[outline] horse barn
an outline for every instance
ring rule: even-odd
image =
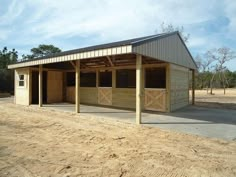
[[[15,104],[27,105],[36,104],[40,106],[47,104],[68,102],[74,104],[76,113],[80,113],[80,104],[85,104],[116,107],[122,109],[136,109],[136,123],[141,124],[141,111],[150,110],[160,112],[170,112],[189,105],[189,85],[192,84],[192,104],[194,104],[194,75],[197,67],[190,53],[178,32],[173,32],[132,39],[111,43],[99,45],[62,52],[32,60],[22,61],[7,67],[15,70]]]

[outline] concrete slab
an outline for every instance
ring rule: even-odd
[[[200,107],[194,106],[189,106],[187,107],[172,113],[164,113],[150,112],[146,112],[142,114],[142,122],[144,125],[158,127],[164,129],[191,134],[209,137],[214,138],[218,138],[228,140],[236,140],[236,110],[217,109]],[[111,108],[107,108],[95,106],[81,105],[81,115],[88,115],[97,117],[101,117],[120,120],[135,123],[135,112],[131,110],[124,110]],[[75,108],[74,104],[63,103],[58,104],[54,104],[42,105],[45,107],[52,109],[74,112]]]

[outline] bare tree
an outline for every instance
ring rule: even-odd
[[[227,82],[227,79],[225,75],[226,66],[224,66],[225,64],[226,63],[231,60],[236,58],[235,52],[231,50],[232,49],[225,47],[221,47],[223,48],[213,49],[212,50],[207,52],[206,55],[208,57],[213,61],[215,62],[214,71],[214,72],[211,79],[211,92],[209,93],[213,94],[212,92],[213,86],[213,82],[216,76],[217,74],[218,76],[220,81],[222,81],[224,90],[224,94],[225,94],[225,90]]]
[[[199,54],[195,57],[195,61],[197,65],[199,73],[198,76],[198,80],[200,83],[200,88],[202,88],[206,87],[207,88],[207,92],[208,94],[209,82],[209,77],[212,66],[211,63],[212,65],[213,60],[209,57],[206,56],[206,53],[204,56],[200,56]]]
[[[160,26],[161,32],[164,33],[168,33],[172,32],[177,31],[179,32],[184,42],[188,42],[190,35],[191,34],[187,34],[184,32],[184,28],[183,26],[179,26],[175,27],[174,25],[170,23],[171,24],[165,24],[163,21],[162,24]],[[159,31],[160,30],[155,30],[155,33],[158,33]]]

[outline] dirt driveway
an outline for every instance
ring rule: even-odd
[[[130,123],[120,122],[116,120],[104,119],[99,119],[88,116],[80,116],[73,113],[53,111],[52,110],[21,106],[0,101],[0,177],[19,176],[43,176],[41,177],[49,176],[53,177],[66,176],[114,176],[118,177],[133,176],[160,176],[167,177],[174,176],[179,177],[212,176],[217,177],[219,176],[236,177],[236,142],[210,139],[197,136],[161,130],[155,127],[139,126]]]

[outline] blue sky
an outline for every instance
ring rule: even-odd
[[[190,34],[190,38],[187,44],[193,56],[200,55],[209,49],[223,47],[229,47],[236,51],[236,0],[187,0],[164,0],[166,1],[157,0],[65,0],[0,0],[0,48],[7,46],[9,49],[14,48],[21,54],[29,54],[30,49],[41,44],[52,44],[64,50],[68,50],[87,46],[131,38],[154,34],[154,32],[160,30],[160,26],[162,22],[171,23],[175,26],[184,26],[185,31]],[[231,71],[236,71],[236,60],[228,62],[227,66]]]

